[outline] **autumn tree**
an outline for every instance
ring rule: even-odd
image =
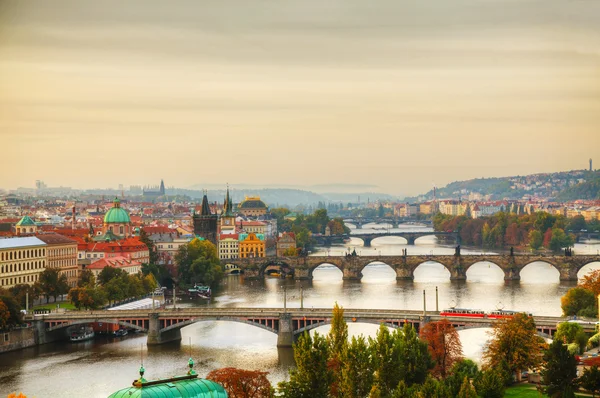
[[[211,371],[206,378],[222,385],[227,392],[228,396],[232,398],[270,398],[274,396],[273,389],[267,377],[268,372],[246,370],[229,367]]]
[[[11,326],[21,324],[23,319],[23,315],[21,312],[21,308],[17,301],[5,290],[0,289],[0,302],[1,300],[8,311],[9,315],[6,321],[6,326]]]
[[[289,247],[281,254],[286,257],[296,257],[298,254],[298,249],[293,247]]]
[[[0,299],[0,330],[1,330],[5,329],[8,325],[9,320],[11,315],[9,310],[5,303]]]
[[[536,250],[540,248],[542,246],[543,242],[543,237],[540,231],[536,230],[531,230],[528,235],[529,244],[532,249]]]
[[[566,294],[561,299],[561,307],[565,316],[580,315],[582,316],[597,313],[597,308],[596,299],[594,293],[581,287],[576,287],[568,290]]]
[[[21,393],[20,393],[17,395],[16,393],[12,393],[8,395],[8,398],[27,398],[26,396]]]
[[[343,317],[345,311],[335,302],[333,310],[333,314],[330,331],[327,337],[327,339],[329,346],[329,353],[328,366],[333,377],[331,388],[331,395],[337,397],[341,374],[340,370],[344,354],[348,345],[348,327]]]
[[[577,366],[577,361],[574,355],[570,353],[562,341],[555,339],[546,351],[543,358],[545,363],[544,369],[541,372],[542,382],[545,386],[542,390],[551,397],[557,397],[566,398],[575,397],[574,390],[576,390]]]
[[[438,322],[430,322],[421,330],[420,337],[427,342],[430,354],[435,365],[432,371],[433,375],[440,378],[445,378],[455,363],[463,358],[462,345],[459,336],[456,330],[446,318]]]
[[[518,382],[521,378],[521,371],[530,368],[537,368],[540,363],[540,346],[536,334],[537,332],[533,318],[523,313],[519,313],[513,317],[500,320],[494,324],[491,334],[492,339],[485,348],[483,355],[483,359],[488,367],[501,367],[504,361],[511,373],[516,373]]]
[[[597,297],[600,293],[600,270],[593,270],[585,275],[582,281],[579,285],[583,288],[593,293]]]
[[[89,270],[85,269],[80,274],[79,280],[77,282],[77,287],[95,286],[96,282],[96,279],[93,272]]]

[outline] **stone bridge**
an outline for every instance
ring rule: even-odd
[[[26,321],[34,323],[36,343],[42,344],[66,338],[66,328],[78,324],[87,324],[95,322],[114,323],[148,333],[147,345],[156,345],[181,340],[181,328],[198,322],[209,321],[225,321],[245,323],[277,334],[277,346],[291,346],[298,336],[306,331],[332,323],[332,309],[274,308],[197,308],[147,310],[124,310],[76,311],[39,315],[28,315]],[[457,328],[489,327],[497,320],[485,318],[443,317],[437,312],[427,312],[412,310],[368,309],[344,309],[344,317],[347,323],[358,323],[383,324],[394,328],[403,327],[407,322],[418,330],[425,323],[446,318]],[[567,319],[558,317],[534,317],[538,333],[549,337],[555,333],[558,323]],[[583,325],[586,331],[594,331],[595,324]]]
[[[362,270],[368,265],[375,262],[382,262],[390,266],[396,273],[396,280],[414,280],[414,271],[418,266],[426,262],[436,262],[444,266],[450,273],[450,280],[467,280],[467,270],[473,265],[480,262],[489,262],[498,266],[504,273],[504,281],[520,281],[520,271],[532,262],[544,262],[549,264],[559,271],[561,281],[578,281],[577,272],[586,265],[593,262],[600,262],[600,255],[580,255],[574,256],[554,255],[550,256],[522,254],[522,255],[444,255],[402,256],[327,256],[251,258],[230,260],[222,260],[223,264],[236,266],[243,271],[246,278],[253,279],[263,279],[267,267],[280,267],[284,273],[293,274],[296,280],[311,280],[314,270],[322,264],[332,264],[342,271],[344,280],[360,280],[362,276]]]
[[[371,242],[377,238],[390,236],[401,237],[407,240],[407,245],[414,245],[417,239],[426,236],[452,237],[455,242],[460,243],[459,233],[453,232],[419,231],[421,232],[392,232],[370,233],[357,233],[337,235],[313,235],[313,239],[319,244],[327,247],[332,245],[334,243],[341,243],[345,240],[352,238],[358,238],[362,240],[364,247],[371,247]]]

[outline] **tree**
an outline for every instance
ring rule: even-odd
[[[486,347],[483,354],[483,358],[487,365],[491,367],[500,367],[503,360],[512,374],[516,373],[518,382],[521,378],[521,371],[525,369],[536,368],[540,363],[540,348],[538,340],[536,336],[537,332],[533,318],[523,313],[519,313],[513,317],[500,320],[494,324],[491,334],[492,338]]]
[[[569,220],[567,229],[575,232],[587,229],[587,225],[584,216],[580,215],[575,216],[569,219]]]
[[[98,283],[103,286],[112,280],[123,276],[128,274],[127,272],[121,269],[110,266],[106,266],[101,271],[98,276]]]
[[[298,251],[297,248],[292,247],[288,247],[283,253],[283,256],[288,257],[295,257],[298,255]]]
[[[41,289],[39,283],[35,282],[33,285],[25,284],[20,284],[16,285],[9,289],[11,294],[19,304],[22,308],[26,308],[27,296],[28,294],[29,303],[32,304],[34,300],[38,299],[41,293]]]
[[[88,270],[83,270],[80,275],[80,277],[77,283],[77,287],[95,286],[96,282],[96,279],[92,271]]]
[[[449,390],[444,383],[428,375],[425,381],[421,383],[412,387],[413,392],[414,390],[413,396],[427,398],[453,398]],[[408,392],[410,395],[410,388]]]
[[[552,240],[552,229],[550,228],[548,228],[544,234],[543,237],[543,246],[547,248],[550,248],[550,243]]]
[[[542,245],[543,241],[543,237],[540,231],[536,230],[531,230],[528,235],[529,243],[530,247],[535,250],[539,249]]]
[[[186,285],[191,285],[195,283],[202,283],[213,287],[217,285],[222,278],[224,273],[217,254],[216,246],[209,241],[196,238],[186,245],[181,246],[175,257],[175,261],[178,266],[178,271],[179,281]]]
[[[331,329],[327,337],[329,348],[329,353],[328,366],[332,374],[333,378],[331,386],[331,396],[337,396],[340,382],[341,374],[340,370],[343,357],[348,345],[348,327],[343,317],[344,311],[336,302],[333,309],[333,316],[331,324]]]
[[[554,340],[559,340],[565,344],[576,343],[579,348],[579,353],[583,353],[586,347],[588,339],[584,331],[582,326],[576,323],[568,322],[563,322],[558,325],[556,334],[554,336]]]
[[[373,367],[372,360],[367,342],[363,336],[353,337],[344,353],[342,363],[339,390],[340,396],[348,398],[361,398],[367,396],[373,384]]]
[[[274,396],[274,392],[270,383],[266,376],[268,372],[246,370],[228,367],[211,371],[206,378],[222,385],[227,392],[228,396],[232,398],[270,398]]]
[[[461,388],[458,395],[456,396],[459,398],[477,398],[477,393],[469,381],[470,380],[466,377],[465,377],[461,386]]]
[[[2,330],[6,328],[9,324],[9,320],[11,316],[10,312],[8,308],[4,302],[0,299],[0,330]]]
[[[572,246],[574,244],[574,240],[571,235],[565,234],[564,230],[560,228],[552,228],[552,235],[548,247],[555,252],[559,252],[563,248]]]
[[[9,316],[6,322],[6,326],[12,326],[17,325],[22,323],[22,318],[23,314],[21,312],[21,308],[15,299],[11,296],[7,294],[3,294],[3,290],[0,294],[0,299],[6,307],[10,315]]]
[[[43,293],[46,297],[46,302],[49,302],[49,297],[52,296],[55,302],[58,296],[68,293],[69,287],[66,274],[61,274],[59,268],[47,268],[42,272],[40,273],[39,278],[40,287]]]
[[[568,352],[567,347],[559,340],[554,340],[544,355],[545,367],[541,372],[542,382],[545,386],[542,390],[551,397],[557,397],[565,398],[574,397],[574,390],[576,389],[577,367],[577,361],[574,355]]]
[[[480,372],[476,363],[469,359],[462,359],[455,363],[450,371],[450,375],[447,376],[444,381],[446,385],[449,389],[453,397],[458,395],[460,391],[462,384],[464,378],[474,379],[479,376]]]
[[[330,387],[333,377],[328,366],[329,350],[329,345],[326,338],[316,333],[312,338],[308,332],[299,337],[298,343],[294,345],[294,357],[296,364],[296,369],[290,370],[290,380],[279,383],[279,388],[285,397],[290,398],[303,398],[307,397],[324,398],[329,396]]]
[[[489,369],[481,373],[475,380],[474,385],[479,395],[484,398],[500,398],[504,397],[505,385],[505,379],[499,369]]]
[[[593,365],[595,366],[589,367],[584,369],[583,375],[579,379],[580,386],[587,391],[591,392],[593,397],[600,391],[600,370],[597,365]]]
[[[460,339],[456,330],[446,318],[438,322],[430,322],[426,324],[421,331],[420,337],[428,343],[429,352],[435,365],[431,373],[436,377],[445,378],[455,363],[463,358],[462,347]]]
[[[600,270],[593,270],[588,273],[584,276],[583,280],[580,284],[580,288],[581,287],[593,293],[597,297],[600,293]]]
[[[565,316],[576,315],[589,308],[593,311],[597,310],[595,297],[593,293],[581,287],[576,287],[568,290],[566,294],[561,299],[561,307]]]

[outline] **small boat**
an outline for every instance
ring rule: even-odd
[[[193,285],[195,287],[188,289],[188,293],[193,296],[194,295],[198,297],[206,299],[211,298],[211,291],[210,286]]]
[[[114,336],[118,337],[122,337],[127,335],[128,333],[127,329],[119,329],[114,332]]]
[[[73,342],[77,342],[89,340],[94,338],[95,334],[92,328],[87,328],[83,327],[78,330],[71,333],[70,337],[70,341]]]

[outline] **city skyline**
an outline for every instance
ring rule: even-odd
[[[66,1],[52,2],[5,2],[0,8],[0,130],[4,151],[0,164],[0,186],[10,188],[31,185],[39,178],[54,186],[95,187],[152,183],[160,177],[181,188],[198,183],[240,182],[256,185],[368,184],[395,195],[415,195],[456,180],[528,174],[585,168],[588,158],[598,158],[600,143],[600,28],[597,23],[600,6],[593,2],[534,1],[525,3],[506,0],[475,2],[457,0],[432,7],[408,0],[371,3],[360,1],[321,3],[313,1],[285,4],[234,1],[222,3],[181,2],[170,8],[158,2],[99,3]]]

